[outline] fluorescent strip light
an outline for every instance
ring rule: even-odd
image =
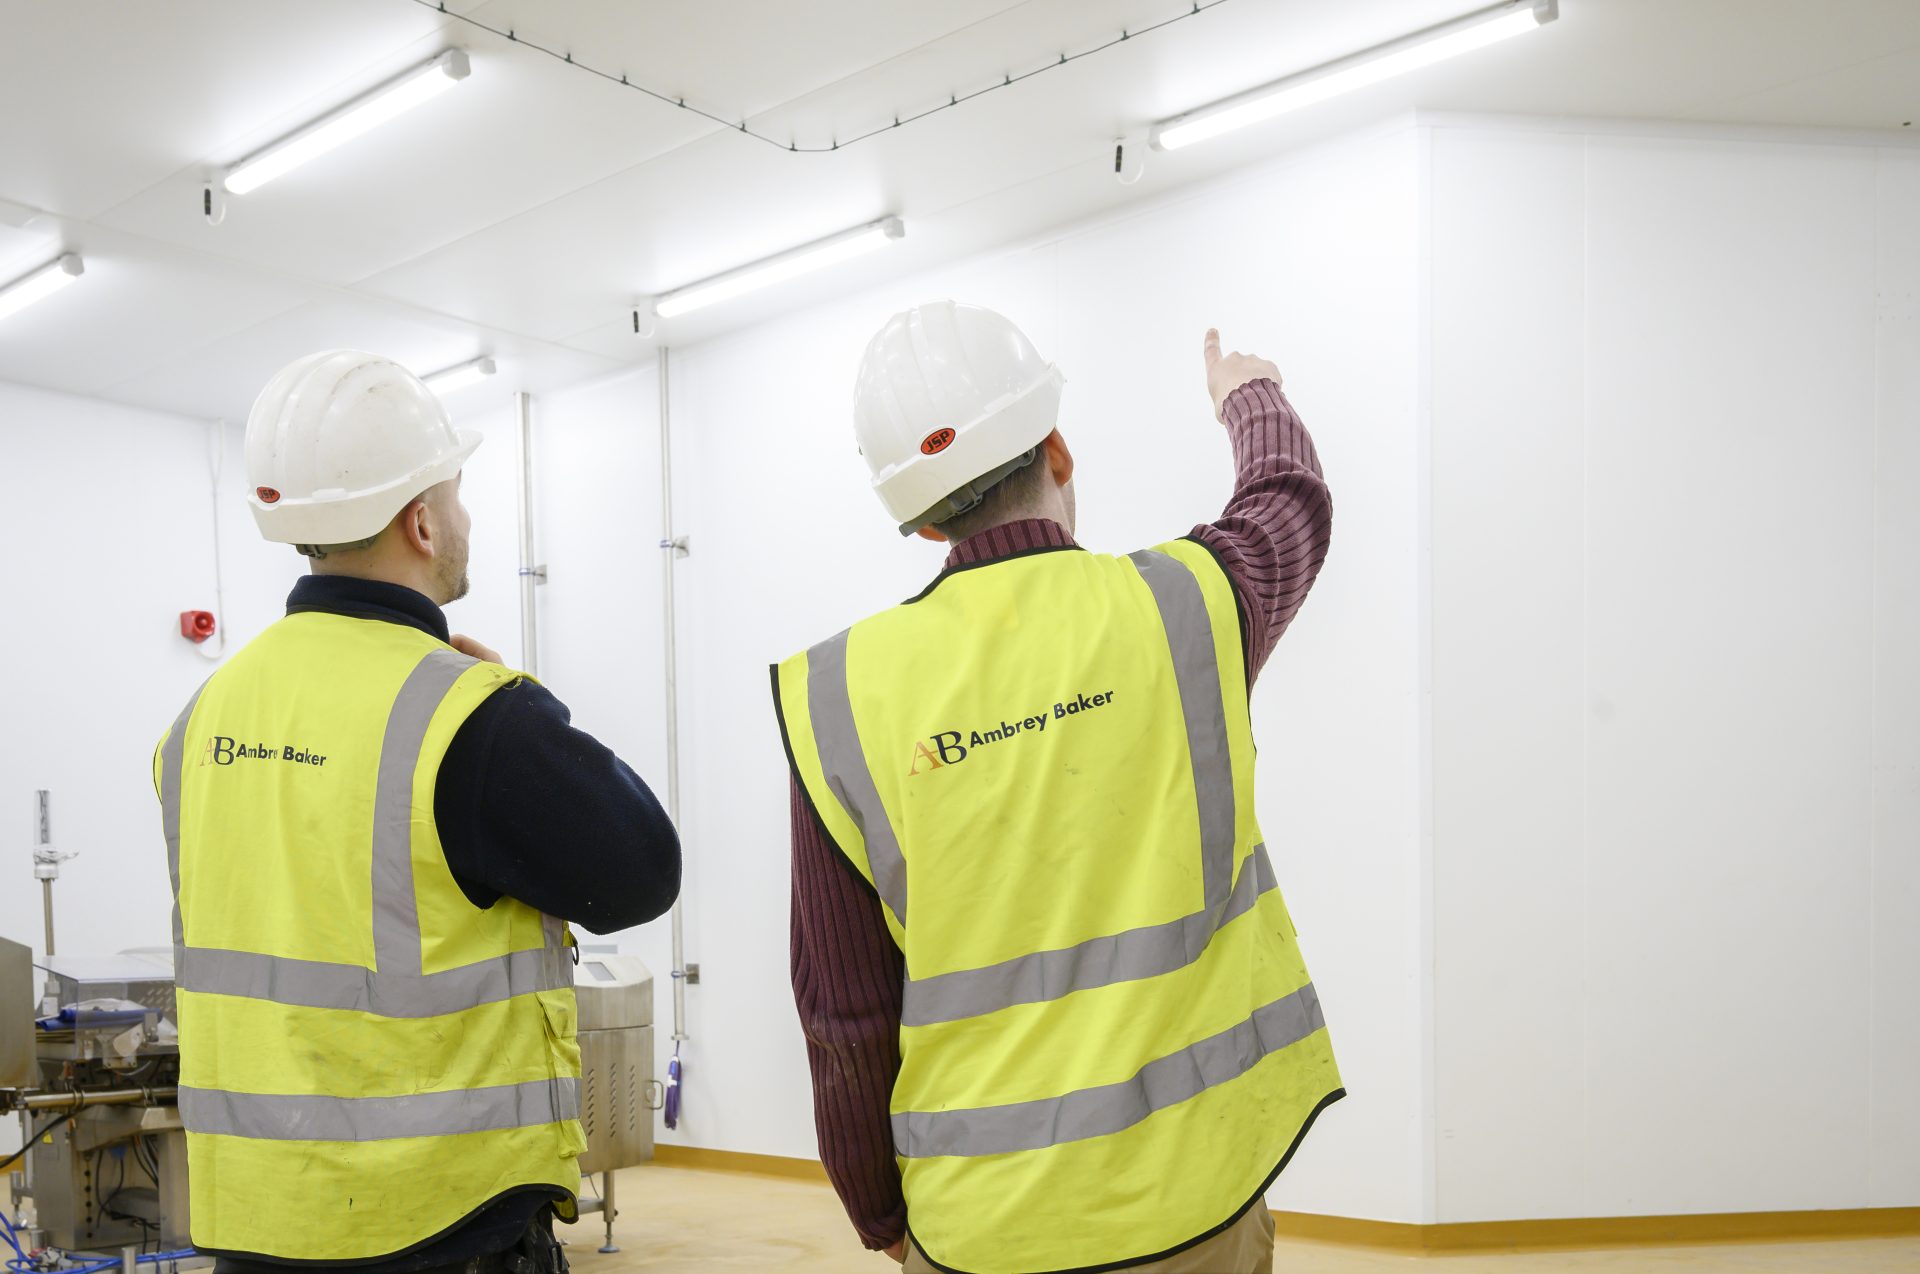
[[[223,177],[224,188],[233,195],[246,194],[294,168],[325,153],[445,91],[468,76],[471,66],[465,52],[454,48],[392,80],[232,166]]]
[[[1558,0],[1504,0],[1504,2],[1288,77],[1157,124],[1151,130],[1150,142],[1158,150],[1173,150],[1404,74],[1538,28],[1558,18]]]
[[[889,217],[660,295],[654,302],[654,313],[662,318],[676,316],[805,274],[877,249],[905,235],[904,223],[899,217]]]
[[[495,361],[490,357],[482,357],[426,375],[421,379],[437,394],[443,396],[477,383],[495,374],[497,369]]]
[[[83,262],[77,254],[67,252],[55,260],[0,288],[0,320],[66,287],[84,272]]]

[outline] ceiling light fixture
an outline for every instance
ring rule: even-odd
[[[66,253],[49,263],[5,285],[0,287],[0,320],[66,287],[84,272],[83,262],[77,254]]]
[[[654,313],[660,317],[673,317],[867,253],[905,236],[904,222],[898,217],[887,217],[660,295],[654,301]]]
[[[1155,149],[1174,150],[1424,67],[1535,29],[1558,18],[1558,0],[1507,0],[1489,7],[1287,77],[1156,124],[1149,137]]]
[[[493,358],[485,356],[423,376],[422,380],[437,394],[443,396],[477,383],[497,373],[497,366]]]
[[[470,63],[466,52],[452,48],[238,162],[225,172],[221,183],[230,194],[246,194],[294,168],[325,153],[445,91],[469,75]]]

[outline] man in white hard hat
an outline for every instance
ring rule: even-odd
[[[225,1272],[340,1264],[381,1274],[440,1269],[528,1274],[565,1268],[550,1222],[575,1215],[580,1128],[571,921],[599,933],[625,928],[664,913],[679,890],[676,833],[643,782],[607,748],[574,727],[558,699],[473,639],[451,636],[441,607],[466,594],[468,521],[459,476],[480,437],[454,428],[434,394],[409,371],[377,355],[332,350],[295,361],[274,377],[253,407],[246,438],[249,499],[262,534],[306,554],[313,571],[293,588],[287,616],[230,658],[180,712],[154,759],[175,897],[173,928],[181,1066],[178,1104],[188,1138],[192,1241]]]
[[[1322,1016],[1255,817],[1249,685],[1304,599],[1327,550],[1331,503],[1310,438],[1284,396],[1273,364],[1204,343],[1206,383],[1236,456],[1236,488],[1221,519],[1130,557],[1091,554],[1074,543],[1073,458],[1056,426],[1063,378],[1003,316],[946,301],[897,314],[870,343],[859,374],[855,429],[876,491],[901,531],[952,544],[944,570],[918,598],[860,622],[776,667],[774,696],[793,769],[793,983],[811,1058],[821,1154],[864,1243],[921,1270],[990,1272],[1104,1269],[1245,1272],[1271,1270],[1274,1230],[1262,1196],[1322,1109],[1343,1094]]]

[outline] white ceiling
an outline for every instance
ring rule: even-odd
[[[1237,0],[835,154],[788,154],[408,0],[60,0],[0,0],[0,281],[69,249],[84,253],[86,278],[0,327],[0,378],[198,416],[240,417],[274,367],[319,346],[378,349],[425,372],[490,352],[503,373],[454,401],[462,411],[488,406],[514,389],[546,390],[650,358],[656,340],[685,345],[828,296],[1156,194],[1414,107],[1888,129],[1920,118],[1920,0],[1561,0],[1562,19],[1543,31],[1178,154],[1152,156],[1144,180],[1124,189],[1111,179],[1111,139],[1158,119],[1474,8],[1483,0]],[[659,0],[450,0],[447,7],[771,133],[812,145],[851,135],[1182,12],[1186,0]],[[471,52],[471,79],[426,106],[242,199],[213,227],[199,213],[207,174],[449,45]],[[873,258],[662,324],[654,341],[632,334],[633,300],[891,212],[907,218],[906,242]]]

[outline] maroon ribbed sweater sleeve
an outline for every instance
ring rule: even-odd
[[[1235,459],[1236,478],[1233,493],[1220,519],[1194,528],[1193,536],[1214,550],[1235,585],[1245,619],[1250,682],[1258,674],[1308,594],[1326,556],[1330,539],[1333,504],[1311,436],[1274,380],[1260,379],[1239,388],[1226,399],[1223,412]]]
[[[906,1213],[890,1125],[890,1095],[900,1066],[899,1033],[904,967],[876,897],[827,838],[796,779],[791,784],[792,873],[791,976],[812,1074],[816,1128],[822,1162],[866,1248],[884,1248],[904,1237]]]

